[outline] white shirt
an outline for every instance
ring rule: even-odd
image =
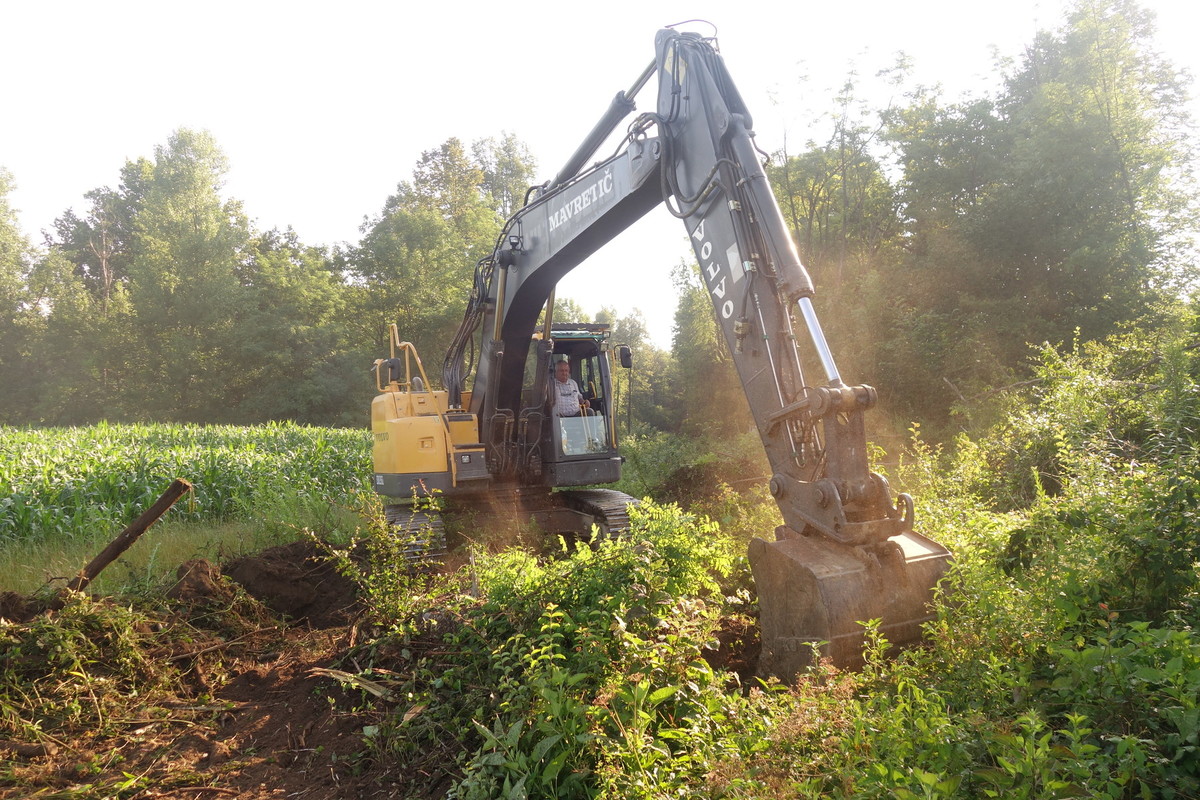
[[[558,416],[577,416],[580,412],[580,407],[582,400],[582,395],[575,381],[568,378],[565,382],[561,382],[556,378],[551,381],[551,395],[553,399],[553,415]]]

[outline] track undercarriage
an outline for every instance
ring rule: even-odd
[[[515,486],[511,491],[449,498],[437,503],[423,500],[384,506],[387,522],[404,543],[405,557],[412,565],[442,563],[450,549],[446,531],[447,518],[474,528],[491,529],[501,525],[509,528],[531,526],[543,535],[564,537],[574,541],[595,541],[627,534],[630,526],[628,506],[638,501],[623,492],[607,489],[585,489],[552,492]]]

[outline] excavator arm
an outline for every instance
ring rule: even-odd
[[[814,532],[851,546],[874,546],[912,527],[912,501],[904,498],[899,509],[894,505],[885,479],[869,471],[862,414],[876,402],[872,387],[844,385],[812,305],[813,285],[797,254],[753,142],[751,119],[716,50],[699,36],[663,31],[657,37],[660,77],[658,123],[665,149],[663,177],[672,212],[684,222],[773,471],[770,487],[789,529]],[[805,379],[805,347],[820,366],[821,384]]]
[[[462,394],[465,376],[464,351],[481,327],[483,345],[470,402],[496,470],[522,470],[521,398],[531,332],[543,307],[549,313],[555,284],[569,271],[651,209],[664,205],[684,223],[771,466],[770,490],[785,520],[772,543],[755,539],[750,554],[759,590],[764,642],[763,671],[792,675],[811,657],[813,644],[826,642],[825,651],[840,664],[854,664],[861,645],[861,621],[878,618],[894,640],[915,640],[933,587],[950,557],[945,548],[913,532],[913,503],[906,494],[894,499],[885,478],[869,469],[863,414],[877,402],[874,388],[844,384],[812,306],[813,285],[796,252],[754,144],[751,117],[711,39],[667,29],[656,34],[656,59],[628,92],[622,92],[565,168],[508,221],[491,256],[481,262],[467,315],[443,367],[452,407]],[[659,77],[656,109],[635,118],[618,155],[579,171],[632,106],[633,97],[654,71]],[[536,359],[535,385],[544,385],[547,357]]]

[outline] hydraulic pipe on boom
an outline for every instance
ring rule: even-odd
[[[621,121],[636,109],[634,99],[656,71],[657,63],[652,61],[627,91],[618,92],[605,113],[589,135],[571,156],[555,178],[543,191],[548,192],[570,181],[596,152],[603,143],[613,132]]]

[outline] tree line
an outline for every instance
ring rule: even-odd
[[[387,324],[397,319],[427,354],[449,338],[465,297],[474,261],[488,249],[504,213],[522,196],[533,166],[522,145],[511,136],[476,142],[470,152],[455,138],[421,156],[410,181],[402,181],[379,213],[365,220],[358,245],[334,249],[302,243],[292,230],[255,231],[238,202],[223,195],[226,160],[209,133],[179,129],[151,157],[125,163],[117,186],[89,191],[85,211],[69,210],[56,220],[43,248],[35,249],[18,234],[12,209],[1,205],[3,305],[0,334],[0,381],[5,386],[0,417],[7,423],[76,424],[104,419],[250,423],[279,419],[328,424],[360,424],[370,395],[369,363],[386,351]],[[7,194],[9,179],[5,175],[0,198]]]
[[[824,126],[798,153],[776,152],[767,168],[787,221],[819,290],[818,305],[847,375],[882,387],[884,399],[901,417],[946,426],[980,410],[979,397],[1027,374],[1031,344],[1101,338],[1128,325],[1153,325],[1192,287],[1197,194],[1188,183],[1190,156],[1183,77],[1154,52],[1153,17],[1130,0],[1079,0],[1056,29],[1040,33],[1019,58],[999,66],[999,84],[981,95],[949,100],[929,87],[907,87],[902,101],[884,110],[863,107],[853,78],[831,102]],[[424,153],[377,214],[367,217],[357,244],[331,248],[304,243],[292,230],[257,231],[222,187],[228,164],[211,134],[182,128],[149,157],[125,163],[116,186],[89,191],[84,209],[63,212],[38,247],[22,234],[8,200],[12,176],[0,175],[0,424],[67,425],[106,420],[254,423],[281,418],[316,424],[362,424],[373,385],[365,367],[386,350],[387,325],[395,320],[434,364],[460,319],[476,260],[490,250],[504,218],[520,205],[537,169],[526,147],[511,134],[466,144],[453,138]],[[631,429],[726,433],[748,425],[748,414],[711,415],[712,404],[745,407],[708,300],[692,268],[677,266],[675,332],[670,350],[653,347],[640,314],[599,313],[636,352]],[[560,318],[582,316],[577,305],[561,300]]]

